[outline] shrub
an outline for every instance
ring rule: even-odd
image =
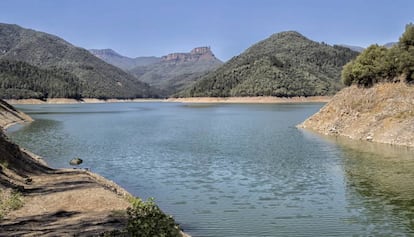
[[[372,45],[365,50],[354,60],[344,66],[341,75],[343,83],[347,86],[355,84],[367,87],[371,86],[376,83],[383,82],[396,82],[400,80],[400,78],[406,82],[410,83],[414,82],[414,24],[408,24],[405,31],[397,44],[390,49],[386,49],[384,46]]]
[[[128,208],[127,211],[128,218],[127,231],[129,235],[134,236],[150,237],[154,236],[161,237],[177,237],[181,236],[179,228],[172,217],[173,216],[168,216],[162,212],[160,208],[155,204],[154,199],[151,198],[146,201],[143,201],[137,197],[132,200],[132,207]]]

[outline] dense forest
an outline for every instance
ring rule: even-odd
[[[4,24],[0,23],[0,60],[6,60],[10,62],[20,61],[25,63],[25,70],[30,71],[28,64],[43,70],[41,75],[54,75],[49,77],[50,82],[63,86],[62,82],[66,80],[66,83],[75,83],[66,88],[70,91],[58,93],[70,95],[75,97],[79,92],[73,92],[72,89],[78,86],[81,97],[98,98],[128,98],[157,97],[157,91],[152,89],[148,84],[139,81],[133,76],[114,66],[107,63],[96,57],[86,50],[75,46],[58,37],[45,33],[23,28],[16,25]],[[13,89],[15,89],[16,96],[28,97],[31,93],[28,88],[9,88],[9,92]],[[50,97],[58,92],[51,92],[44,88],[37,88],[33,96],[37,97],[46,95]],[[37,82],[34,82],[30,85],[41,85]],[[33,79],[28,77],[23,80],[26,81]],[[22,80],[22,74],[18,77]],[[40,83],[44,86],[48,83]],[[65,75],[74,75],[68,77]],[[57,82],[53,82],[56,78]]]
[[[41,69],[24,62],[11,61],[7,60],[0,60],[0,97],[3,99],[21,99],[34,98],[38,99],[55,98],[71,98],[78,99],[81,97],[80,92],[80,86],[79,79],[74,75],[60,69],[56,68],[45,70],[47,69]]]
[[[365,50],[355,59],[344,66],[342,73],[342,79],[344,84],[348,86],[354,84],[368,87],[380,82],[394,82],[403,81],[409,83],[414,82],[414,24],[407,24],[405,31],[399,40],[399,42],[388,49],[386,47],[377,45],[372,45]]]
[[[282,97],[305,96],[332,95],[342,88],[343,86],[340,80],[342,67],[352,59],[356,57],[358,53],[347,48],[339,46],[331,46],[324,43],[315,42],[308,39],[297,32],[290,31],[276,34],[254,45],[238,56],[233,58],[216,70],[205,75],[192,86],[177,94],[178,97],[198,97],[203,96],[218,97],[241,96],[275,96]]]

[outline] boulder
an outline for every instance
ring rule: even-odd
[[[72,165],[78,165],[82,163],[84,161],[82,159],[78,158],[72,158],[74,159],[70,160],[69,164]]]

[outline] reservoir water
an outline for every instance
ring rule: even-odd
[[[164,211],[174,216],[184,230],[193,236],[237,237],[250,236],[414,236],[414,151],[407,148],[323,137],[294,127],[320,109],[323,104],[289,104],[255,105],[152,103],[111,103],[103,104],[47,105],[21,105],[17,107],[36,119],[32,124],[12,128],[7,132],[15,142],[41,156],[53,167],[70,167],[68,161],[76,156],[84,160],[82,166],[113,180],[135,195],[145,198],[153,197]]]

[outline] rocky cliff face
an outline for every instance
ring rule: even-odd
[[[161,90],[164,96],[170,96],[180,90],[190,85],[199,79],[204,74],[214,70],[223,64],[220,60],[216,58],[210,48],[211,47],[196,47],[188,53],[172,53],[162,57],[160,62],[155,63],[144,66],[139,66],[132,69],[130,73],[137,77],[141,81],[146,82],[152,86]]]
[[[407,85],[403,83],[385,84],[379,84],[367,89],[354,86],[349,87],[342,90],[334,96],[332,100],[327,104],[317,113],[302,123],[297,127],[313,130],[326,135],[345,136],[354,139],[371,141],[375,142],[414,147],[414,86]]]
[[[197,47],[190,51],[190,53],[172,53],[162,57],[162,61],[167,62],[179,63],[186,62],[195,62],[201,60],[214,60],[216,59],[210,48],[211,47]]]

